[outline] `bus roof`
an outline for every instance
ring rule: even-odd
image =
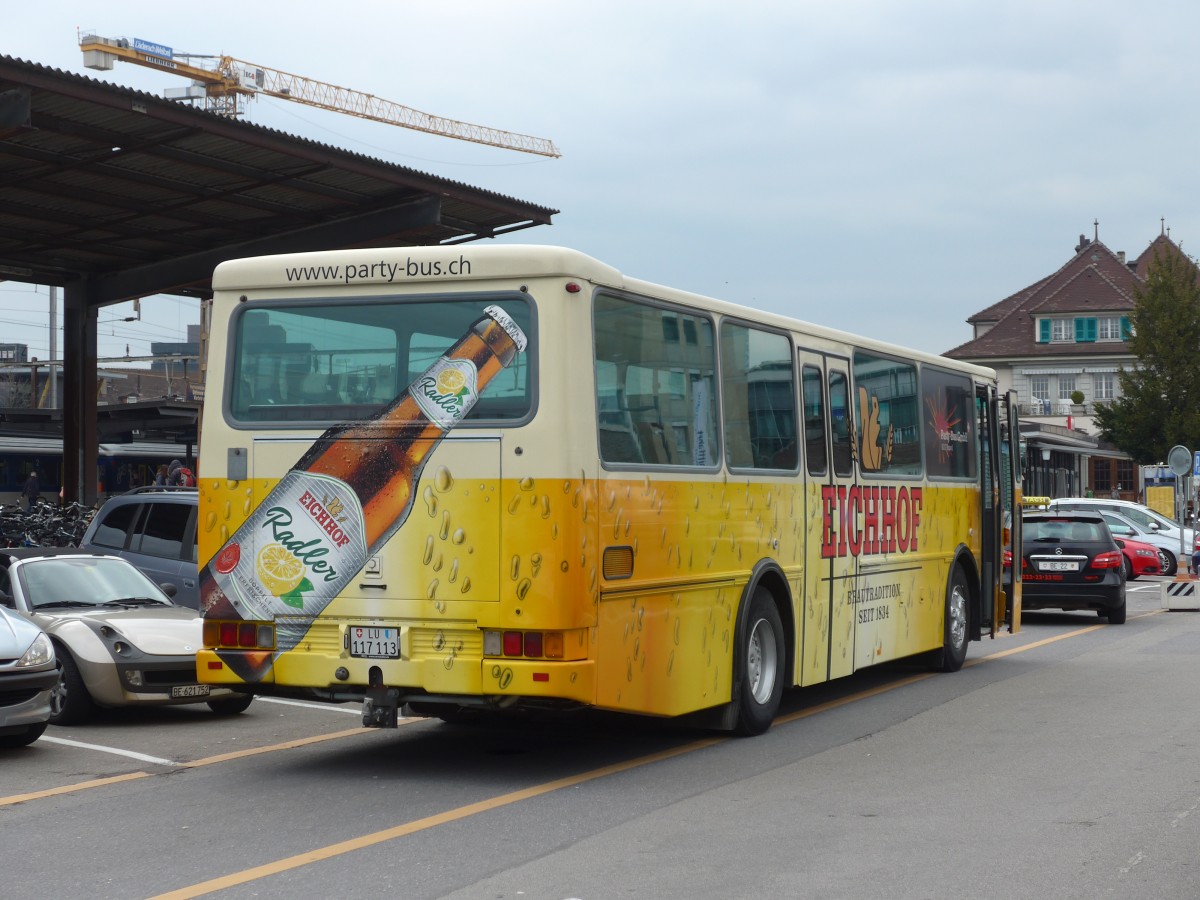
[[[757,322],[782,329],[804,331],[821,338],[969,372],[994,381],[995,370],[841,330],[632,277],[581,252],[560,246],[524,244],[453,245],[365,248],[261,256],[225,261],[217,266],[212,281],[214,292],[314,288],[337,286],[364,289],[398,283],[412,284],[541,277],[576,277],[607,287],[697,307],[722,315]]]

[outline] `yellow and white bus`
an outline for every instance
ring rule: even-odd
[[[201,680],[266,694],[364,703],[364,724],[392,726],[401,712],[454,718],[477,710],[585,706],[656,716],[684,716],[743,735],[769,727],[785,688],[817,684],[884,662],[922,654],[944,671],[961,667],[971,640],[997,633],[1007,614],[1001,555],[1020,495],[1014,403],[1000,393],[994,371],[634,279],[581,253],[556,247],[458,245],[306,253],[229,261],[215,270],[199,474],[206,647],[197,656]]]

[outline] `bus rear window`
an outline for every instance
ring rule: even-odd
[[[462,337],[490,304],[500,304],[533,341],[529,301],[521,296],[488,296],[468,299],[403,301],[381,300],[246,305],[231,323],[232,355],[227,404],[232,420],[247,423],[295,423],[359,421],[368,418],[390,403]],[[526,351],[494,378],[469,414],[466,421],[515,421],[528,415],[532,404],[531,352]]]

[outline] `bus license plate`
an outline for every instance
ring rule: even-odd
[[[210,691],[210,685],[204,684],[198,684],[194,685],[180,685],[172,686],[170,692],[170,697],[175,698],[208,697]]]
[[[1040,563],[1039,567],[1039,571],[1078,571],[1078,561],[1054,560]]]
[[[400,628],[368,627],[353,626],[349,630],[349,650],[351,656],[365,658],[400,658]]]

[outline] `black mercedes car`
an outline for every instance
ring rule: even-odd
[[[1094,610],[1113,625],[1126,622],[1126,585],[1122,552],[1099,512],[1025,513],[1023,520],[1022,573],[1022,606],[1024,610],[1052,609],[1075,610]]]

